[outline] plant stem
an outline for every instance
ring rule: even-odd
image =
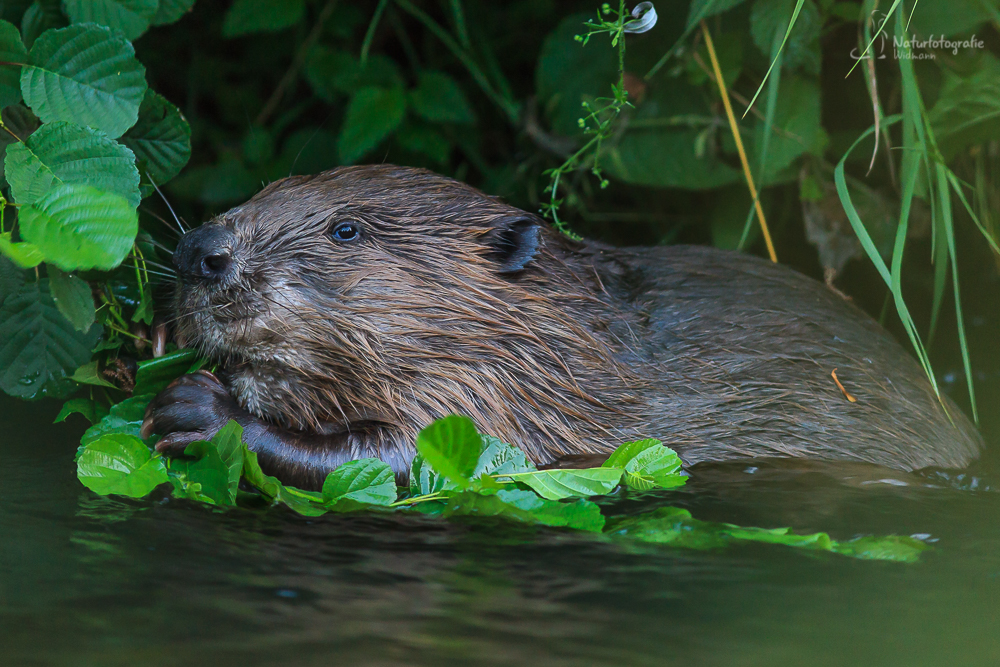
[[[722,74],[711,36],[706,24],[702,21],[701,26],[717,83],[737,149],[751,196],[755,204],[755,207],[771,262],[777,263],[777,257],[754,182],[747,158]]]

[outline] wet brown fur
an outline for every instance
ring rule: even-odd
[[[275,182],[245,204],[211,221],[233,231],[234,277],[219,287],[184,285],[176,298],[178,336],[224,364],[229,390],[245,410],[290,430],[314,433],[352,432],[358,451],[373,450],[400,470],[411,459],[416,432],[434,419],[454,412],[471,416],[482,430],[522,447],[537,464],[570,454],[605,453],[626,440],[654,436],[678,450],[686,462],[763,456],[865,461],[907,470],[930,466],[962,467],[978,454],[982,439],[955,406],[946,400],[950,419],[915,361],[871,319],[817,282],[754,257],[701,247],[613,248],[587,242],[578,244],[542,226],[538,252],[523,270],[508,274],[498,270],[498,238],[512,224],[542,224],[536,218],[463,184],[425,171],[391,166],[359,166]],[[339,245],[329,234],[338,220],[360,223],[362,239]],[[857,402],[849,403],[831,376],[832,369]]]

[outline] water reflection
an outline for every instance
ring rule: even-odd
[[[503,524],[444,522],[424,517],[334,516],[306,519],[287,512],[222,511],[169,499],[135,501],[95,497],[76,483],[72,473],[70,434],[56,430],[40,440],[33,429],[46,416],[24,412],[4,445],[5,481],[0,490],[0,639],[6,664],[129,665],[495,664],[558,665],[773,664],[991,664],[1000,657],[997,604],[1000,587],[1000,494],[990,491],[993,467],[966,474],[891,475],[858,467],[767,463],[701,467],[684,490],[614,501],[613,512],[635,514],[667,503],[688,508],[700,519],[828,532],[841,539],[867,533],[929,534],[939,541],[917,566],[861,561],[764,545],[750,545],[715,553],[682,552],[656,547],[629,549],[591,537]]]

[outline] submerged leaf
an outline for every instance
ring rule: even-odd
[[[814,550],[834,552],[859,558],[909,562],[913,562],[927,546],[911,538],[896,536],[877,538],[863,538],[847,542],[835,542],[825,532],[802,535],[791,533],[789,528],[768,529],[707,522],[694,519],[687,510],[675,507],[666,507],[644,514],[612,520],[606,534],[622,540],[670,545],[677,547],[703,550],[723,548],[738,542],[760,542]]]
[[[500,516],[524,522],[556,527],[563,527],[592,532],[602,531],[605,521],[598,505],[582,499],[572,502],[561,502],[544,499],[529,491],[514,489],[503,489],[489,496],[469,491],[453,493],[448,497],[447,502],[442,511],[445,516]]]

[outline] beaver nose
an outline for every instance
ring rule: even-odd
[[[178,244],[173,256],[173,261],[181,277],[193,280],[201,280],[213,282],[220,282],[229,274],[232,267],[232,248],[234,237],[230,231],[219,225],[204,225],[183,235]]]

